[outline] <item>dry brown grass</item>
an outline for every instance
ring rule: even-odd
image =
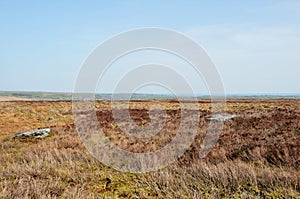
[[[31,99],[29,99],[24,98],[9,96],[0,96],[0,102],[7,101],[27,101]]]
[[[0,198],[299,198],[300,189],[299,150],[299,134],[300,110],[299,101],[246,102],[237,101],[228,103],[228,111],[241,115],[237,119],[226,122],[222,135],[217,146],[206,159],[199,159],[197,155],[204,131],[199,130],[199,136],[188,152],[178,161],[166,168],[145,174],[135,174],[118,172],[104,165],[92,157],[83,146],[72,124],[71,106],[70,102],[6,102],[0,103],[0,135],[3,139],[0,144]],[[30,139],[19,140],[10,138],[14,133],[46,126],[53,126],[51,136],[42,140]],[[113,126],[107,118],[106,129],[108,134],[119,133]],[[132,109],[141,109],[149,104],[142,102],[132,103]],[[100,102],[95,105],[102,110],[109,110],[108,103]],[[199,104],[203,111],[208,110],[210,103],[204,102]],[[176,104],[172,104],[168,107],[168,102],[161,102],[172,110],[176,110]],[[147,115],[142,113],[140,118],[147,120]],[[51,116],[52,121],[45,120]],[[177,112],[169,111],[173,114]]]

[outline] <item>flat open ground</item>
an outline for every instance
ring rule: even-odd
[[[25,101],[29,100],[29,99],[17,97],[9,96],[0,96],[0,102],[7,101]]]
[[[142,174],[122,173],[104,165],[92,157],[84,147],[75,129],[72,113],[72,101],[0,101],[0,198],[171,198],[300,198],[300,100],[248,100],[228,100],[227,105],[227,113],[238,115],[234,119],[226,121],[217,145],[204,160],[199,158],[199,149],[209,123],[204,119],[210,116],[210,102],[205,100],[189,104],[187,109],[191,112],[200,111],[200,116],[198,135],[190,148],[179,160],[167,167],[158,171]],[[160,104],[166,111],[166,120],[165,127],[156,135],[148,139],[139,140],[132,136],[126,136],[114,122],[109,101],[98,101],[95,105],[99,122],[106,134],[114,144],[133,152],[150,152],[160,149],[174,137],[178,128],[180,115],[179,104],[175,101],[148,101],[135,101],[130,103],[130,115],[137,125],[142,126],[150,122],[149,110],[152,105]],[[42,139],[29,138],[25,139],[13,139],[15,133],[49,127],[52,131],[49,137]],[[120,112],[126,106],[121,102],[116,102]]]

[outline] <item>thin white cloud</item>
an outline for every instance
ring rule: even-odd
[[[236,43],[245,47],[254,48],[257,50],[262,49],[268,50],[272,51],[276,49],[279,50],[279,49],[290,50],[296,50],[296,49],[300,50],[300,30],[291,28],[257,28],[257,29],[245,31],[238,32],[233,34],[231,38]]]
[[[300,80],[298,76],[300,72],[300,29],[293,27],[247,27],[246,25],[238,26],[227,26],[222,25],[218,26],[214,26],[195,28],[185,31],[186,34],[204,46],[218,67],[223,78],[226,90],[230,93],[300,93]]]

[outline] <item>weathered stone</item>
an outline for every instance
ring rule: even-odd
[[[44,129],[40,129],[32,131],[27,132],[19,133],[15,135],[15,138],[26,138],[30,137],[39,138],[39,139],[47,137],[50,134],[51,130],[50,128],[46,128]]]

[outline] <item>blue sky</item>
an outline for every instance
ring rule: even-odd
[[[156,0],[90,1],[13,1],[0,1],[0,69],[0,90],[27,91],[72,91],[76,77],[83,62],[96,46],[110,37],[119,33],[137,28],[148,27],[158,27],[171,29],[187,35],[204,47],[217,67],[223,80],[225,89],[228,94],[239,94],[300,93],[300,1],[273,1],[269,0],[235,1],[226,0],[222,1],[182,1],[170,0],[160,1]],[[110,92],[110,86],[104,88],[104,92]]]

